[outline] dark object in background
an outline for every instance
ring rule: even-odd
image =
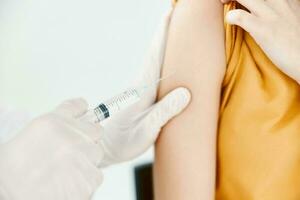
[[[139,166],[135,168],[135,178],[136,190],[136,194],[137,200],[153,200],[153,190],[152,171],[152,164],[144,164],[146,165]]]

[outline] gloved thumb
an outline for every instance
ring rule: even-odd
[[[186,108],[189,103],[191,99],[191,95],[189,91],[185,88],[177,88],[168,94],[161,100],[156,104],[154,106],[152,109],[143,120],[143,123],[142,121],[144,127],[149,127],[150,130],[151,128],[152,133],[150,134],[158,134],[159,131],[167,122],[180,113]]]
[[[88,110],[88,104],[86,100],[82,98],[75,98],[77,99],[73,99],[65,101],[56,108],[54,112],[67,117],[75,118],[79,118],[85,114]]]

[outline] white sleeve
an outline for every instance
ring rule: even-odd
[[[0,144],[5,142],[12,138],[17,134],[19,130],[23,128],[25,124],[27,124],[32,118],[29,113],[23,111],[19,111],[9,108],[0,106]]]

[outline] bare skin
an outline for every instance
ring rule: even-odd
[[[300,84],[300,42],[299,38],[300,34],[300,0],[268,0],[264,1],[260,0],[236,0],[241,4],[246,7],[250,12],[238,9],[228,12],[226,18],[227,22],[231,24],[238,25],[251,34],[251,35],[256,41],[268,56],[282,71],[295,80]],[[225,3],[229,2],[231,0],[221,0]]]
[[[154,170],[155,188],[155,200],[210,200],[214,199],[215,192],[216,142],[220,93],[221,87],[226,65],[225,60],[223,18],[223,7],[218,0],[205,1],[203,0],[181,0],[176,6],[171,23],[168,42],[163,70],[163,76],[176,71],[175,75],[162,83],[159,96],[162,97],[173,89],[182,86],[189,88],[192,93],[192,101],[187,110],[182,114],[173,120],[164,128],[156,146],[156,154]]]
[[[215,2],[206,2],[206,6],[203,1],[182,0],[175,12],[170,32],[170,36],[164,69],[165,74],[175,69],[181,72],[176,74],[176,79],[170,80],[161,86],[161,95],[178,85],[183,85],[190,88],[194,98],[192,103],[183,115],[175,119],[165,128],[161,137],[157,144],[155,170],[155,194],[156,200],[181,199],[214,199],[214,170],[215,162],[214,158],[215,148],[215,129],[216,119],[214,109],[217,104],[219,96],[213,92],[219,90],[223,64],[219,62],[223,55],[223,48],[219,39],[223,39],[218,28],[222,27],[223,23],[219,21],[221,10]],[[228,23],[237,25],[248,31],[273,62],[285,73],[300,83],[300,45],[299,41],[300,29],[300,2],[296,0],[276,0],[272,1],[246,0],[236,0],[241,4],[245,6],[250,12],[238,9],[231,11],[225,16]],[[204,25],[209,23],[211,27],[207,30],[200,30]],[[214,46],[215,52],[208,48]],[[225,3],[231,0],[220,0]],[[209,92],[205,86],[209,86]],[[212,61],[208,62],[209,57]],[[198,8],[206,8],[202,10]]]

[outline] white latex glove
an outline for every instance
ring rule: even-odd
[[[94,142],[99,140],[101,132],[99,125],[79,120],[82,115],[86,113],[88,107],[86,102],[82,99],[74,99],[76,100],[67,101],[61,105],[54,111],[34,120],[18,134],[19,135],[9,142],[0,146],[0,200],[86,200],[90,199],[94,191],[102,183],[102,176],[101,172],[96,166],[103,156],[102,150],[99,145]]]
[[[148,90],[141,101],[111,118],[103,127],[102,144],[104,151],[104,158],[100,166],[102,167],[132,159],[142,154],[152,146],[156,140],[162,127],[171,119],[182,111],[188,104],[190,100],[190,94],[188,90],[184,88],[177,88],[165,97],[160,102],[156,103],[157,93],[157,87],[154,87]],[[161,67],[163,63],[166,43],[172,10],[164,18],[159,30],[156,35],[151,48],[150,53],[146,59],[143,72],[136,84],[138,86],[152,84],[160,79]]]
[[[17,110],[11,107],[7,106],[0,105],[0,145],[6,142],[14,137],[24,126],[30,122],[33,118],[28,112]]]

